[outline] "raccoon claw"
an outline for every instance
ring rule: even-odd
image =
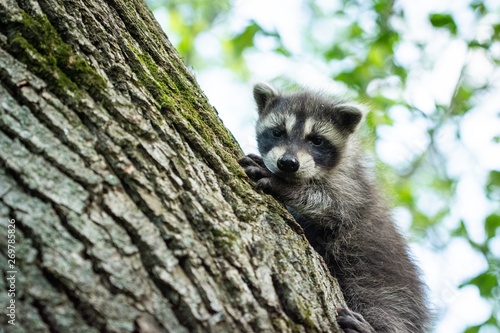
[[[369,323],[364,319],[362,315],[356,312],[347,309],[341,308],[337,308],[337,321],[339,325],[345,333],[375,333],[375,331]]]
[[[258,190],[263,192],[266,194],[274,195],[273,189],[272,182],[271,184],[271,179],[267,178],[262,178],[258,180],[256,184],[256,190]]]
[[[253,180],[257,182],[258,181],[267,178],[265,177],[269,177],[269,172],[263,168],[250,166],[245,168],[244,169],[248,177]]]
[[[261,156],[254,154],[248,154],[239,160],[239,164],[243,167],[254,165],[252,166],[259,166],[263,168],[267,168],[266,167]]]
[[[265,166],[263,162],[261,157],[256,155],[251,154],[244,157],[239,160],[239,164],[243,167],[248,177],[256,182],[264,178],[270,177],[272,174]]]

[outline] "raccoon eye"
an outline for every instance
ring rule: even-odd
[[[284,134],[282,130],[274,129],[273,128],[272,133],[273,137],[278,138],[282,137],[283,135]]]
[[[324,140],[320,137],[311,137],[309,140],[312,145],[317,146],[321,146],[324,142]]]

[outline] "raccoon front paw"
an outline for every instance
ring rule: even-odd
[[[249,154],[239,160],[239,164],[243,167],[248,177],[257,183],[261,179],[270,177],[273,175],[266,167],[261,157],[257,155],[253,154]]]
[[[250,179],[256,182],[256,189],[262,191],[267,194],[275,194],[274,189],[275,185],[273,180],[276,176],[268,170],[260,156],[253,154],[249,154],[239,160],[239,163],[243,168]]]
[[[364,319],[362,315],[356,312],[352,311],[348,309],[341,308],[337,308],[337,321],[339,325],[345,333],[375,333],[375,331],[371,325]]]

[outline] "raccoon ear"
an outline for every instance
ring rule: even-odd
[[[253,92],[254,98],[257,104],[259,114],[263,111],[268,103],[273,97],[277,97],[278,93],[273,87],[266,83],[258,83],[254,85]]]
[[[335,112],[336,120],[342,130],[348,133],[352,133],[355,131],[363,116],[363,113],[360,106],[355,104],[342,104],[336,106],[337,112]]]

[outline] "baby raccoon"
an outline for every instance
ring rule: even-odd
[[[258,108],[259,117],[256,128],[258,148],[262,157],[252,154],[241,158],[240,164],[250,178],[256,182],[256,187],[273,196],[284,204],[303,228],[310,243],[324,258],[331,272],[337,279],[350,309],[338,309],[338,323],[346,333],[391,332],[424,332],[428,321],[428,311],[425,304],[424,287],[416,267],[409,256],[407,246],[391,220],[390,212],[368,171],[355,134],[363,114],[356,105],[332,99],[306,91],[282,95],[266,84],[257,84],[254,88],[254,95]]]

